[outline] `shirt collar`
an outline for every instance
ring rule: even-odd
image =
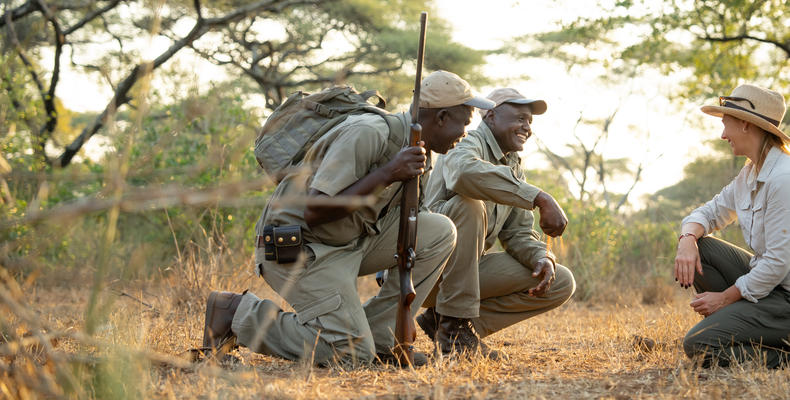
[[[494,136],[493,133],[483,120],[479,125],[477,129],[482,132],[485,140],[492,152],[492,153],[497,160],[504,160],[505,156]]]

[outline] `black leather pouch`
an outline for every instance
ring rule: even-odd
[[[302,250],[302,238],[301,227],[298,225],[285,226],[273,227],[273,243],[275,250],[277,263],[282,264],[292,263],[297,260]]]

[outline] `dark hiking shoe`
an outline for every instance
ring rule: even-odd
[[[462,354],[470,357],[478,352],[483,356],[492,360],[498,360],[504,357],[497,351],[492,349],[482,342],[478,335],[475,333],[470,319],[464,318],[458,318],[441,315],[439,321],[438,329],[436,333],[437,350],[443,355]]]
[[[212,349],[218,353],[224,353],[236,347],[235,340],[236,338],[231,329],[232,320],[235,313],[242,298],[242,294],[238,294],[230,292],[222,292],[214,291],[208,297],[206,309],[204,330],[203,345],[203,349]]]
[[[438,325],[439,316],[436,312],[434,307],[428,308],[421,314],[416,317],[416,322],[427,336],[433,341],[436,339],[436,332]]]
[[[397,366],[403,368],[408,368],[408,365],[401,365],[399,361],[395,355],[391,352],[384,353],[377,353],[374,363],[379,363],[385,365],[392,365]],[[424,366],[428,364],[428,356],[424,353],[415,351],[413,354],[414,358],[414,362],[413,367],[417,368]]]

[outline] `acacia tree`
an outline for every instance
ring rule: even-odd
[[[619,0],[612,2],[599,3],[599,16],[583,16],[563,24],[558,30],[521,38],[514,38],[509,48],[512,53],[521,56],[551,56],[573,64],[600,63],[607,67],[607,75],[620,76],[646,66],[658,68],[665,73],[687,71],[691,73],[683,82],[682,95],[696,99],[713,95],[725,94],[742,82],[756,82],[777,89],[786,89],[790,84],[790,4],[782,0],[698,0],[694,1],[672,0]],[[529,50],[515,44],[528,40]]]
[[[332,2],[294,9],[291,13],[279,15],[276,19],[254,16],[230,25],[223,29],[222,43],[196,42],[191,47],[214,64],[232,66],[256,83],[266,96],[266,106],[271,110],[277,107],[287,95],[297,89],[313,89],[331,84],[352,83],[362,86],[381,89],[392,102],[401,103],[410,96],[417,48],[416,43],[419,9],[431,9],[422,1],[409,0],[395,3],[382,1],[367,2],[355,1]],[[427,69],[444,69],[451,70],[475,82],[480,82],[482,78],[473,68],[483,62],[483,53],[452,42],[449,35],[450,30],[445,21],[432,17],[429,24],[425,65]],[[282,30],[277,38],[263,33],[274,28]]]
[[[604,66],[602,80],[617,84],[649,69],[656,69],[665,74],[678,73],[682,78],[673,95],[686,100],[698,101],[706,97],[727,94],[740,83],[752,82],[773,88],[787,94],[790,87],[790,4],[780,0],[615,0],[598,2],[596,12],[563,21],[557,30],[514,38],[502,49],[515,57],[549,57],[563,61],[570,68],[577,66]],[[726,182],[732,178],[731,169],[717,168],[721,164],[732,165],[732,157],[715,157],[695,160],[695,167],[710,167],[711,171],[697,173],[708,178],[697,181],[687,176],[681,184],[669,188],[650,201],[680,196],[678,192],[698,193],[695,188],[708,187],[710,182]],[[582,145],[575,149],[577,161],[587,159],[593,149]],[[574,166],[575,176],[585,177],[586,166]],[[633,174],[639,178],[642,163]],[[785,123],[790,122],[790,114],[786,114]],[[706,196],[714,194],[705,189]]]
[[[415,0],[397,2],[352,0],[231,0],[201,4],[200,0],[168,2],[120,0],[59,2],[56,6],[44,0],[29,0],[22,2],[4,2],[0,26],[7,38],[2,49],[3,59],[22,62],[4,62],[3,83],[7,97],[0,100],[0,114],[21,116],[32,139],[31,145],[39,161],[66,167],[87,141],[112,121],[121,107],[136,106],[133,95],[135,86],[180,52],[190,48],[215,63],[232,67],[227,73],[232,77],[239,70],[256,82],[265,95],[268,108],[274,109],[293,88],[308,88],[346,81],[379,84],[374,86],[403,97],[408,93],[406,76],[415,50],[417,9],[428,8],[425,1]],[[72,65],[83,71],[97,73],[114,93],[103,111],[66,145],[52,141],[60,115],[55,94],[66,52]],[[433,18],[430,44],[435,43],[427,67],[451,69],[468,76],[475,65],[481,64],[483,55],[450,41],[447,25]],[[136,38],[149,36],[170,39],[170,47],[150,60],[143,59],[139,46],[134,46]],[[31,89],[39,94],[41,106],[33,105],[32,113],[23,111]],[[61,150],[59,158],[51,159],[45,150],[48,143]],[[282,28],[284,35],[272,35],[271,26]],[[27,73],[27,79],[19,79],[21,66]]]

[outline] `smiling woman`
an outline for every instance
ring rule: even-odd
[[[733,361],[754,360],[773,368],[788,364],[790,330],[790,236],[786,228],[790,225],[790,137],[778,128],[786,109],[784,98],[777,92],[751,85],[741,85],[734,90],[731,96],[721,97],[719,106],[704,106],[701,111],[721,118],[724,126],[721,137],[729,142],[735,155],[745,155],[750,161],[733,181],[709,202],[695,210],[683,220],[674,269],[675,278],[685,289],[693,285],[698,293],[690,306],[706,318],[691,329],[685,337],[684,348],[689,357],[699,358],[704,367],[716,364],[727,366]],[[727,242],[705,235],[723,228],[737,220],[740,224],[745,242],[754,250],[752,254]]]

